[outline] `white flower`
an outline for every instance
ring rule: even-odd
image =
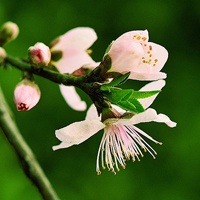
[[[76,122],[68,126],[56,131],[56,136],[61,142],[61,144],[53,147],[53,150],[69,147],[75,144],[79,144],[87,139],[96,133],[100,130],[104,128],[104,133],[100,145],[97,156],[97,160],[96,169],[97,173],[100,174],[100,168],[99,163],[101,158],[102,166],[104,169],[106,165],[109,170],[115,173],[115,168],[119,171],[119,163],[124,169],[126,165],[125,162],[131,158],[133,161],[140,160],[139,156],[143,156],[141,149],[148,152],[155,158],[156,153],[152,147],[144,140],[144,136],[155,143],[162,144],[155,140],[147,134],[135,126],[135,124],[154,121],[155,122],[159,122],[167,124],[170,127],[175,127],[176,123],[170,120],[166,115],[162,114],[157,114],[155,110],[150,108],[142,113],[134,115],[131,119],[116,118],[108,119],[102,123],[98,117],[94,106],[93,104],[87,112],[86,121]],[[165,84],[165,80],[160,80],[148,84],[140,90],[157,90],[162,88]],[[157,95],[147,98],[141,102],[145,108],[152,104]],[[119,113],[124,110],[117,108]]]
[[[109,71],[113,71],[122,73],[131,72],[129,79],[142,80],[155,80],[162,79],[166,78],[166,74],[160,71],[163,67],[168,58],[168,54],[167,50],[163,47],[157,44],[150,42],[148,42],[149,38],[147,29],[144,31],[132,31],[125,33],[118,38],[114,41],[113,41],[109,50],[107,53],[111,58],[112,62],[111,68]]]
[[[66,33],[55,40],[53,47],[51,48],[51,52],[60,51],[62,56],[56,63],[55,61],[55,65],[61,73],[68,73],[70,74],[84,66],[85,66],[92,69],[98,65],[88,54],[87,51],[90,46],[96,41],[97,37],[97,36],[94,30],[90,28],[86,27],[80,27],[71,30]],[[86,103],[80,99],[79,95],[76,92],[75,88],[72,86],[68,86],[60,85],[61,94],[62,94],[65,100],[73,109],[77,110],[82,111],[86,109]]]

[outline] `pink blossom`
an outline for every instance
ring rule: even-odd
[[[144,80],[155,80],[162,79],[166,78],[166,74],[160,71],[163,67],[168,58],[168,54],[167,50],[163,47],[157,44],[150,42],[148,42],[149,38],[147,29],[144,31],[132,31],[125,33],[118,38],[112,42],[111,46],[107,53],[111,57],[112,63],[111,69],[108,71],[113,71],[122,73],[131,72],[129,79]]]
[[[97,36],[94,30],[90,28],[86,27],[80,27],[71,30],[66,33],[58,38],[54,41],[51,50],[52,53],[57,52],[55,51],[61,52],[62,58],[57,61],[52,61],[61,73],[68,73],[70,74],[79,69],[82,67],[94,69],[92,68],[96,67],[99,63],[94,62],[93,60],[88,53],[88,48],[96,41],[97,37]],[[85,102],[81,100],[74,87],[72,86],[68,86],[60,85],[61,94],[62,94],[65,100],[73,109],[77,110],[82,111],[86,109],[86,104]]]
[[[100,163],[101,163],[103,169],[107,167],[108,169],[116,174],[116,170],[119,171],[119,164],[122,168],[126,168],[126,161],[130,159],[133,161],[140,161],[140,157],[144,156],[142,150],[145,152],[149,152],[154,159],[156,154],[154,149],[146,142],[144,138],[146,138],[153,142],[157,144],[162,144],[155,140],[150,136],[135,126],[137,124],[147,122],[155,122],[164,123],[170,127],[175,127],[176,123],[170,120],[169,117],[163,114],[159,114],[153,109],[148,107],[152,104],[155,99],[157,95],[153,96],[145,99],[147,101],[141,101],[142,106],[148,109],[142,113],[134,115],[131,119],[124,119],[123,115],[125,111],[117,107],[112,106],[116,111],[112,113],[117,113],[116,118],[110,118],[102,122],[98,116],[94,104],[90,107],[87,113],[86,120],[80,122],[76,122],[56,131],[56,136],[62,143],[53,147],[53,151],[54,150],[71,147],[70,146],[79,144],[83,142],[99,131],[99,130],[104,129],[103,136],[99,148],[97,156],[96,168],[97,174],[101,174]],[[140,90],[154,90],[161,89],[165,84],[165,80],[160,80],[148,84]]]
[[[24,79],[17,85],[14,91],[14,101],[16,105],[18,111],[26,111],[31,109],[32,108],[39,102],[41,93],[40,92],[39,87],[33,82],[27,79]]]
[[[44,44],[40,42],[39,42],[34,45],[35,46],[29,47],[28,53],[29,51],[29,56],[31,60],[34,64],[47,66],[49,63],[51,59],[51,53],[49,47]]]

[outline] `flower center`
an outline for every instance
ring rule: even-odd
[[[153,48],[151,45],[150,46],[146,40],[148,39],[145,37],[143,37],[139,35],[134,35],[133,37],[133,41],[134,40],[138,42],[142,45],[145,52],[145,54],[142,58],[142,61],[143,63],[153,65],[151,66],[155,67],[158,61],[158,59],[154,57],[154,53]]]
[[[21,103],[19,104],[18,104],[17,108],[19,111],[23,111],[28,110],[28,108],[26,104],[22,103]]]

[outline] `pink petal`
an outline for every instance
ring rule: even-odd
[[[60,89],[61,93],[63,96],[68,105],[75,110],[82,111],[84,111],[85,110],[87,106],[85,102],[81,100],[74,87],[72,86],[70,86],[60,85]]]
[[[109,52],[108,53],[112,60],[112,66],[110,70],[108,71],[113,71],[123,73],[121,72],[126,72],[134,70],[140,64],[141,60],[141,58],[144,53],[143,49],[140,43],[137,43],[132,40],[133,39],[130,40],[125,38],[124,40],[118,40],[114,41]]]
[[[123,39],[126,38],[133,40],[134,38],[134,36],[141,36],[141,38],[144,37],[147,39],[145,41],[147,42],[149,39],[148,31],[146,30],[137,30],[135,31],[130,31],[125,33],[118,38],[116,39],[119,40],[120,38],[120,41],[123,37]],[[136,41],[138,40],[136,39],[135,39]]]
[[[163,114],[157,114],[156,110],[155,110],[151,108],[150,108],[145,111],[134,116],[130,119],[133,124],[137,124],[146,122],[150,122],[152,121],[157,122],[164,123],[170,127],[175,127],[176,125],[176,123],[172,121],[171,121],[169,117]]]
[[[161,90],[165,85],[165,81],[163,80],[157,80],[159,81],[155,81],[148,84],[141,88],[140,91],[148,91]],[[159,93],[157,93],[157,94],[150,97],[149,98],[141,99],[139,101],[145,109],[149,107],[153,102]]]
[[[94,67],[98,66],[98,63],[94,62],[92,58],[84,51],[76,49],[66,49],[63,53],[63,57],[55,64],[56,66],[60,72],[61,73],[71,73],[85,65],[87,65],[94,66]]]
[[[77,27],[79,28],[75,28],[67,32],[59,38],[58,37],[59,41],[54,47],[53,45],[52,50],[59,50],[74,49],[85,50],[87,49],[96,41],[97,37],[96,33],[95,32],[92,28],[86,27]]]
[[[155,80],[162,79],[166,78],[166,74],[159,71],[163,68],[163,67],[168,58],[168,54],[167,50],[163,47],[159,45],[154,43],[149,42],[144,44],[143,43],[144,52],[145,52],[143,56],[141,57],[142,59],[139,65],[131,70],[131,74],[129,78],[131,79],[142,80]]]
[[[164,79],[167,77],[166,73],[161,72],[153,73],[142,73],[131,71],[131,73],[129,77],[129,79],[137,80],[146,81],[151,81],[155,80]]]
[[[150,108],[141,113],[134,115],[130,120],[132,124],[137,124],[141,123],[150,122],[154,120],[157,116],[157,114],[155,110]]]
[[[55,150],[63,148],[67,148],[73,145],[77,145],[83,142],[92,136],[100,130],[104,128],[105,126],[103,123],[98,120],[86,120],[84,121],[76,122],[69,125],[61,129],[57,130],[56,131],[56,136],[61,142],[61,144],[56,146],[53,146],[53,150]]]
[[[158,60],[156,63],[155,68],[153,65],[152,73],[158,72],[162,69],[168,58],[168,51],[162,46],[151,42],[147,43],[152,46],[152,48],[154,51],[154,58]]]
[[[100,117],[98,117],[97,110],[94,104],[92,104],[89,108],[86,115],[85,119],[88,120],[99,120],[100,122]]]
[[[163,114],[158,114],[156,119],[154,119],[155,122],[159,122],[163,123],[163,122],[169,126],[170,127],[175,127],[177,123],[176,123],[172,121],[171,121],[169,117]]]
[[[160,45],[150,42],[143,44],[144,53],[142,57],[141,57],[142,59],[139,65],[133,70],[134,72],[143,73],[148,73],[152,74],[157,73],[162,69],[164,65],[167,60],[168,56],[168,53],[166,49]],[[147,46],[144,46],[145,45]]]

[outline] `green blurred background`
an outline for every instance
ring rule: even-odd
[[[95,169],[96,155],[102,134],[97,134],[81,145],[53,152],[51,147],[60,142],[55,138],[54,131],[73,122],[82,120],[86,112],[77,112],[68,107],[59,92],[58,85],[39,77],[35,77],[42,93],[42,97],[39,104],[33,109],[28,112],[17,112],[13,100],[13,91],[21,76],[21,72],[13,68],[6,71],[0,68],[0,84],[11,107],[22,134],[34,152],[41,165],[61,199],[90,200],[114,199],[119,200],[145,199],[180,200],[193,200],[200,199],[199,173],[200,165],[199,140],[200,136],[199,79],[199,52],[200,42],[199,38],[200,22],[200,0],[185,1],[177,0],[160,1],[152,0],[103,1],[45,0],[24,1],[10,0],[0,0],[0,24],[9,21],[17,22],[21,30],[19,37],[11,43],[6,45],[6,49],[9,54],[23,58],[27,56],[27,48],[39,41],[48,44],[56,37],[77,26],[88,26],[94,28],[98,35],[98,39],[92,48],[94,60],[100,61],[108,44],[123,33],[132,30],[141,30],[148,29],[150,36],[150,41],[163,45],[169,52],[169,59],[163,70],[168,74],[167,85],[152,106],[159,112],[167,114],[170,118],[178,123],[177,127],[172,129],[163,124],[152,123],[142,124],[139,127],[159,141],[163,142],[162,146],[151,144],[158,153],[157,159],[153,160],[150,155],[146,154],[142,161],[133,163],[128,161],[126,170],[121,170],[116,176],[105,170],[100,176],[96,175]],[[22,171],[16,155],[0,130],[0,200],[40,200],[41,198],[37,190],[26,177]],[[129,81],[128,87],[139,88],[139,83]],[[81,95],[90,106],[91,102],[86,95],[79,91]]]

